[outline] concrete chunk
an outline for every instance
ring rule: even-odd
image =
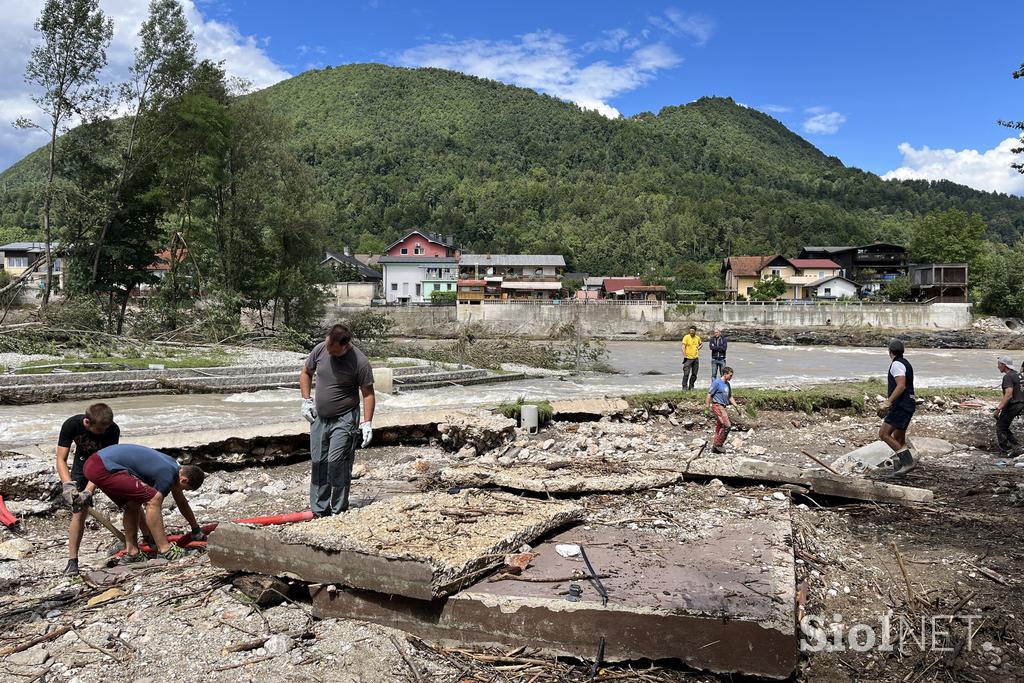
[[[629,407],[627,402],[620,398],[596,398],[594,399],[576,399],[552,401],[553,419],[562,421],[597,420],[604,416],[624,413]]]
[[[682,544],[674,538],[652,532],[624,530],[612,527],[574,528],[536,546],[539,555],[519,579],[480,582],[446,599],[424,602],[363,591],[322,587],[314,591],[314,616],[354,618],[393,626],[446,646],[529,647],[551,656],[593,657],[599,638],[605,637],[605,659],[610,662],[643,659],[678,659],[693,667],[724,673],[733,672],[780,679],[790,676],[798,660],[795,607],[793,554],[788,540],[791,531],[787,508],[774,517],[751,520],[733,517],[708,536]],[[608,592],[608,603],[604,606],[595,584],[586,578],[586,569],[580,555],[564,558],[555,551],[555,544],[582,544]],[[576,603],[566,600],[571,583],[580,586],[582,594]]]
[[[505,554],[555,529],[582,518],[584,509],[573,503],[526,499],[503,493],[465,492],[455,495],[428,493],[397,496],[341,515],[293,525],[282,530],[254,529],[232,524],[222,525],[211,535],[208,549],[212,564],[226,569],[291,576],[308,582],[333,583],[420,599],[429,599],[454,592],[500,564]]]
[[[875,441],[836,459],[831,465],[836,470],[845,474],[852,474],[861,473],[879,468],[890,459],[894,452],[888,445],[881,441]],[[907,443],[915,457],[919,459],[943,455],[950,453],[954,450],[953,444],[942,439],[927,437],[913,437],[907,439]]]
[[[794,466],[740,457],[716,456],[694,458],[683,464],[683,475],[779,483],[789,483],[804,486],[815,492],[836,497],[903,504],[910,504],[933,501],[935,495],[931,490],[885,483],[861,478],[838,475],[816,469],[804,469]]]
[[[60,481],[55,471],[54,463],[12,452],[5,451],[0,454],[0,495],[9,500],[18,499],[49,500],[57,496],[60,490]]]

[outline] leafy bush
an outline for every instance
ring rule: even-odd
[[[454,291],[433,290],[431,294],[431,299],[432,303],[452,303],[456,302],[457,293]]]
[[[395,324],[386,314],[376,312],[370,308],[357,313],[350,318],[347,323],[352,333],[353,341],[367,356],[382,357],[386,355],[390,344],[391,330]]]

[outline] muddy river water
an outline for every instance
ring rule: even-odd
[[[678,342],[614,342],[609,344],[609,362],[620,374],[590,374],[571,378],[545,377],[496,384],[445,388],[378,396],[379,412],[439,406],[458,406],[496,403],[521,397],[557,399],[614,396],[679,388],[681,377],[681,357]],[[297,388],[233,394],[171,395],[108,398],[124,436],[286,422],[298,419],[300,401]],[[783,388],[841,380],[884,378],[889,358],[880,348],[770,346],[735,342],[729,346],[728,362],[735,370],[734,386]],[[995,367],[996,350],[912,349],[907,354],[915,368],[917,386],[928,387],[955,386],[998,387],[1000,376]],[[0,447],[55,441],[62,420],[84,409],[88,401],[0,407]],[[710,379],[710,357],[706,346],[702,353],[698,388],[706,387]]]

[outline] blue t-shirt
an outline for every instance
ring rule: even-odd
[[[731,394],[731,385],[720,377],[713,380],[708,392],[711,396],[713,403],[728,406],[730,402]]]
[[[179,466],[175,460],[167,455],[147,447],[130,444],[116,444],[100,449],[98,454],[108,471],[126,471],[166,496],[178,478]]]

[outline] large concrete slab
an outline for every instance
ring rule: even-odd
[[[210,537],[208,549],[212,564],[226,569],[289,576],[310,582],[333,583],[419,599],[429,599],[453,593],[500,564],[504,555],[556,529],[583,517],[583,508],[574,503],[530,499],[497,492],[467,491],[453,495],[441,492],[401,495],[341,515],[293,525],[283,529],[262,528],[255,529],[233,524],[222,525]]]
[[[554,462],[545,464],[517,465],[506,467],[474,464],[445,468],[441,473],[442,481],[451,486],[491,486],[522,491],[565,494],[573,493],[626,492],[646,490],[665,486],[679,482],[683,476],[678,472],[668,469],[654,469],[641,464],[575,461],[571,462]]]
[[[372,592],[320,587],[314,589],[314,616],[362,619],[395,627],[446,646],[482,646],[508,649],[525,646],[548,655],[593,659],[600,639],[605,638],[604,660],[612,662],[642,659],[678,659],[693,667],[723,673],[740,673],[780,679],[790,676],[799,658],[795,621],[795,580],[788,508],[780,506],[773,516],[755,519],[729,518],[710,534],[684,543],[660,533],[601,526],[571,528],[536,546],[537,557],[519,580],[482,581],[446,599],[427,602],[404,599]],[[582,544],[609,595],[606,606],[587,576],[581,556],[563,557],[554,548],[559,544]],[[573,583],[583,588],[579,601],[569,602],[566,594]]]

